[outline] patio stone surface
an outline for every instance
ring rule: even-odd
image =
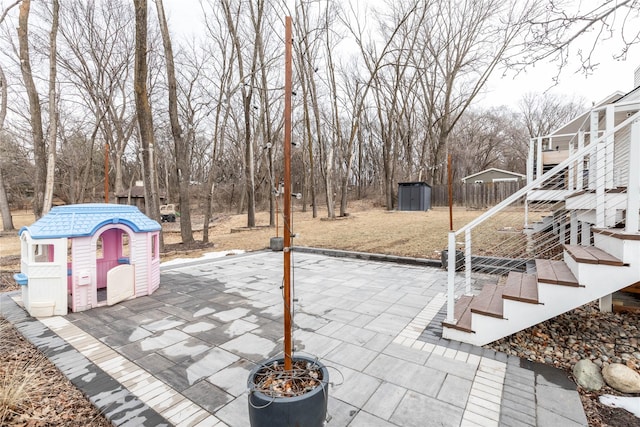
[[[482,348],[442,339],[440,325],[446,300],[447,272],[426,261],[376,255],[374,261],[365,255],[325,250],[315,253],[308,248],[294,252],[294,352],[319,359],[330,373],[327,427],[494,426],[588,426],[577,390],[564,372]],[[248,374],[259,362],[282,354],[282,252],[263,251],[214,259],[174,261],[161,266],[161,286],[154,294],[65,316],[34,319],[23,310],[19,292],[0,294],[0,311],[117,425],[150,426],[248,427]]]

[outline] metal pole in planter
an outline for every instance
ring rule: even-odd
[[[284,361],[286,371],[290,371],[292,367],[291,295],[291,254],[290,252],[291,242],[291,126],[292,64],[292,18],[286,15],[285,20],[285,83],[284,88],[285,94],[284,101],[284,200],[283,204],[284,216],[283,244],[284,264]]]
[[[250,391],[248,400],[250,426],[255,427],[291,426],[322,427],[326,419],[329,385],[329,377],[327,369],[317,359],[298,355],[293,358],[292,343],[292,318],[291,267],[291,239],[293,235],[291,228],[291,110],[292,82],[292,19],[288,15],[285,19],[285,85],[284,128],[284,190],[283,213],[284,218],[283,243],[284,265],[283,289],[284,305],[284,357],[277,357],[266,361],[255,367],[249,374],[248,386]]]

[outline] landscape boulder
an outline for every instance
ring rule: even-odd
[[[589,391],[596,391],[601,389],[604,385],[604,380],[599,367],[589,359],[583,359],[577,362],[573,368],[573,374],[578,385]]]
[[[607,384],[614,389],[624,393],[640,393],[640,374],[625,365],[617,363],[613,363],[603,368],[602,373],[604,379]]]

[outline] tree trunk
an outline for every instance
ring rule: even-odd
[[[251,137],[252,133],[250,113],[251,109],[252,90],[249,90],[244,99],[245,141],[245,194],[247,198],[247,227],[255,227],[255,180],[254,157],[254,153],[252,139]]]
[[[15,229],[12,220],[12,218],[4,181],[2,167],[2,162],[0,159],[0,212],[4,231],[11,231]],[[4,132],[4,121],[6,116],[7,106],[7,81],[2,67],[0,65],[0,144],[3,144]]]
[[[0,163],[0,211],[2,219],[3,231],[11,231],[15,230],[12,220],[12,217],[8,200],[5,188],[1,161]],[[0,130],[0,134],[2,134],[3,130]]]
[[[180,218],[180,224],[182,243],[187,244],[194,242],[190,214],[190,207],[189,184],[191,175],[191,171],[189,159],[189,151],[186,145],[186,141],[182,134],[182,130],[179,122],[177,106],[177,85],[176,80],[172,46],[162,0],[156,0],[156,5],[163,42],[167,73],[169,104],[169,112],[172,135],[174,140],[179,194]]]
[[[259,1],[257,6],[259,14],[254,29],[256,33],[254,40],[254,46],[249,76],[245,75],[244,62],[242,56],[242,48],[238,31],[237,25],[233,20],[229,2],[225,0],[222,3],[229,32],[237,53],[237,58],[238,72],[241,79],[248,79],[239,87],[242,95],[244,126],[244,141],[245,145],[244,158],[244,193],[238,207],[239,212],[241,212],[243,203],[243,197],[247,196],[247,227],[255,227],[255,190],[254,153],[252,141],[251,113],[252,109],[252,101],[255,79],[257,53],[256,42],[260,41],[258,33],[261,27],[261,18],[263,2]],[[251,3],[249,7],[254,7]]]
[[[28,23],[30,8],[30,0],[23,0],[19,10],[19,23],[18,27],[19,51],[21,70],[29,102],[30,121],[33,139],[33,145],[35,166],[33,211],[36,219],[39,219],[43,213],[43,207],[47,165],[46,152],[42,123],[40,101],[39,96],[33,78],[30,61],[28,34]]]
[[[101,119],[97,117],[90,139],[89,158],[88,158],[84,169],[82,173],[80,189],[80,193],[78,199],[80,203],[84,202],[85,196],[86,185],[90,180],[91,173],[93,166],[93,158],[95,143],[100,124]]]
[[[358,144],[358,169],[357,180],[358,184],[357,191],[357,199],[360,200],[363,198],[363,181],[362,183],[363,178],[362,174],[363,168],[363,138],[361,126],[358,126],[357,138]]]
[[[146,83],[148,71],[147,66],[147,0],[134,0],[136,20],[134,83],[135,101],[142,148],[143,171],[142,175],[145,187],[145,205],[146,215],[160,223],[158,184],[156,170],[156,163],[154,152],[154,138],[152,117]],[[162,232],[160,238],[160,251],[164,250]]]
[[[312,217],[317,218],[318,211],[317,206],[317,190],[316,167],[314,159],[314,125],[316,130],[318,143],[322,131],[320,123],[317,93],[315,82],[315,74],[317,70],[314,66],[315,58],[315,50],[312,46],[309,39],[308,34],[319,29],[310,27],[308,16],[308,5],[302,2],[299,7],[299,12],[296,17],[299,22],[295,26],[298,30],[297,40],[299,40],[297,51],[300,77],[300,85],[302,93],[303,104],[304,136],[306,140],[306,148],[308,151],[308,166],[309,174],[308,178],[305,173],[303,177],[307,184],[304,188],[309,188],[311,200],[312,212]],[[306,211],[306,192],[304,192],[303,205],[303,211]],[[312,126],[311,113],[312,109],[315,117],[316,118]],[[325,27],[322,31],[328,31]]]
[[[334,186],[333,182],[334,176],[334,159],[335,147],[340,145],[342,139],[342,135],[340,123],[340,114],[336,95],[337,93],[337,87],[335,73],[335,65],[332,60],[330,40],[330,32],[326,32],[326,50],[329,79],[331,90],[334,95],[332,98],[331,109],[333,120],[332,128],[333,132],[333,137],[331,142],[330,140],[325,150],[325,189],[327,209],[327,214],[329,218],[335,218],[335,205]],[[328,14],[324,17],[328,20]],[[317,116],[315,120],[320,120]]]
[[[262,150],[266,150],[267,158],[268,176],[269,188],[268,192],[269,196],[269,226],[275,227],[276,212],[275,211],[276,207],[274,190],[276,186],[273,167],[273,151],[274,147],[273,134],[273,122],[271,117],[270,100],[270,91],[265,89],[269,88],[268,71],[268,59],[265,58],[265,50],[264,43],[261,32],[256,30],[255,47],[259,69],[255,69],[260,72],[260,85],[262,89],[260,92],[260,103],[261,101],[259,125],[262,131]],[[262,12],[261,3],[258,3],[258,22],[261,22]]]
[[[56,79],[57,39],[59,8],[59,4],[58,0],[53,0],[52,21],[50,36],[49,65],[49,115],[48,152],[47,167],[45,191],[42,211],[43,215],[49,212],[52,206],[54,193],[55,177],[55,169],[57,145],[58,104],[56,98]]]
[[[214,166],[218,158],[219,147],[221,138],[220,135],[223,135],[226,128],[229,115],[229,110],[225,111],[224,116],[222,119],[222,124],[220,123],[222,114],[221,107],[224,92],[221,91],[219,95],[214,128],[214,138],[211,161],[211,167],[207,179],[207,192],[205,202],[205,208],[203,224],[203,242],[209,242],[209,226],[212,210],[212,201],[215,184],[214,180],[215,176],[214,171],[215,171]]]

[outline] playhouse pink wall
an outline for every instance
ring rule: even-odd
[[[71,298],[70,305],[72,311],[81,311],[101,305],[98,301],[96,290],[106,287],[106,280],[107,272],[121,263],[119,259],[128,258],[128,263],[135,266],[135,297],[142,296],[150,294],[159,287],[160,263],[158,249],[152,250],[153,240],[158,244],[159,232],[134,233],[125,224],[109,224],[99,228],[93,236],[72,238],[72,259],[70,284]],[[123,253],[122,241],[124,235],[128,236],[129,253]],[[96,247],[102,237],[102,258],[96,258]],[[89,285],[82,284],[82,277],[89,277]]]

